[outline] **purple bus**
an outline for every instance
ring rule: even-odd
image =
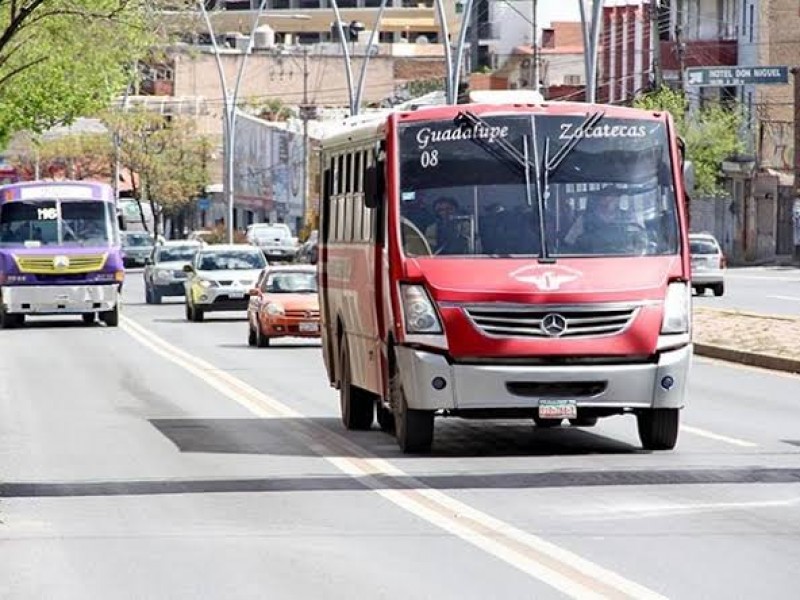
[[[124,274],[113,189],[105,184],[80,181],[38,181],[0,186],[0,329],[21,326],[27,315],[47,315],[68,314],[81,315],[85,324],[92,324],[98,316],[108,326],[118,326],[120,295]]]

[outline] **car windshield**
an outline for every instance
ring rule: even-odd
[[[233,251],[217,251],[201,254],[199,258],[199,270],[209,271],[222,270],[246,270],[259,269],[266,266],[266,260],[261,252]]]
[[[714,241],[702,239],[690,239],[690,251],[692,255],[713,255],[718,253],[718,247]]]
[[[144,233],[140,234],[132,233],[127,233],[123,235],[122,242],[124,246],[133,247],[145,247],[153,245],[153,238],[148,234]]]
[[[317,282],[315,273],[311,272],[289,271],[272,273],[268,276],[265,287],[265,291],[272,293],[317,293]]]
[[[198,246],[176,246],[174,247],[164,247],[160,248],[156,256],[156,262],[179,262],[183,261],[188,262],[192,260],[198,250]]]
[[[88,200],[78,201],[45,200],[17,201],[0,206],[0,244],[7,246],[24,246],[31,247],[55,245],[108,246],[114,241],[113,210],[111,205],[105,202]]]
[[[400,128],[400,212],[403,247],[408,256],[541,256],[543,240],[550,256],[622,256],[676,254],[678,249],[676,204],[666,131],[663,123],[651,120],[611,119],[598,115],[587,129],[584,116],[517,115],[489,117],[470,121],[428,121],[408,124]],[[545,169],[546,157],[550,165],[556,168]]]

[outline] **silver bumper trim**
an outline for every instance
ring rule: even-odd
[[[118,284],[104,284],[102,285],[49,286],[8,286],[2,288],[2,301],[6,311],[12,314],[76,314],[88,312],[107,311],[112,309],[119,302]]]
[[[537,408],[540,397],[511,393],[509,384],[541,383],[546,384],[571,383],[591,381],[604,383],[603,391],[591,396],[576,397],[578,407],[629,408],[682,408],[685,402],[686,388],[692,353],[692,344],[661,353],[657,363],[642,363],[599,365],[541,366],[478,365],[449,364],[444,356],[407,347],[397,347],[396,356],[409,407],[423,410]],[[443,377],[447,384],[442,390],[434,390],[432,380],[436,377]]]

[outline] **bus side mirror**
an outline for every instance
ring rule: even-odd
[[[364,181],[365,207],[372,209],[377,208],[381,205],[385,192],[385,179],[383,166],[383,162],[376,162],[378,163],[368,166],[364,175]]]
[[[694,164],[690,161],[683,161],[682,168],[684,191],[687,195],[691,196],[694,194],[696,174]]]

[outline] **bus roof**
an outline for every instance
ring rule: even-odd
[[[0,202],[24,199],[44,199],[48,198],[91,199],[114,201],[114,190],[106,183],[90,181],[49,181],[39,180],[0,185]]]
[[[652,111],[621,106],[575,102],[552,101],[554,102],[520,102],[516,103],[502,102],[422,106],[414,110],[385,109],[347,118],[329,132],[321,142],[321,147],[325,149],[363,140],[379,137],[390,119],[395,119],[400,122],[453,119],[459,113],[465,110],[469,110],[477,114],[491,114],[526,113],[572,116],[584,116],[588,113],[600,111],[610,118],[633,119],[666,120],[668,113],[661,111]]]

